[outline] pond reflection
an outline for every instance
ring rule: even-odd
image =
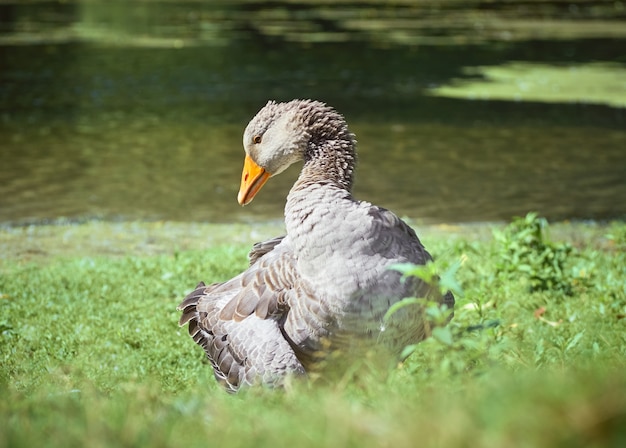
[[[503,220],[533,209],[552,219],[621,217],[626,211],[626,127],[623,107],[560,101],[550,104],[535,96],[528,102],[504,99],[476,100],[431,96],[438,87],[481,76],[466,67],[494,67],[521,60],[543,67],[611,60],[616,70],[623,70],[624,40],[609,13],[604,37],[585,28],[584,38],[563,35],[567,20],[557,28],[560,35],[540,41],[530,39],[510,9],[481,11],[432,7],[428,23],[423,10],[399,1],[394,7],[380,8],[358,4],[332,9],[328,4],[274,7],[256,3],[164,2],[127,6],[123,3],[73,2],[1,5],[2,17],[8,17],[0,42],[0,222],[38,222],[60,217],[77,218],[219,221],[281,219],[285,196],[297,173],[296,167],[270,181],[250,207],[240,208],[235,201],[243,156],[241,136],[246,123],[268,99],[314,98],[328,102],[345,115],[359,142],[360,159],[355,195],[425,222]],[[495,26],[506,27],[493,16],[508,18],[513,34],[507,41],[493,38]],[[482,21],[484,32],[470,32],[479,15]],[[538,1],[537,14],[544,14],[547,7]],[[383,29],[397,24],[389,34]]]

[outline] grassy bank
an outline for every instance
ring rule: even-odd
[[[216,281],[228,278],[244,269],[250,243],[281,232],[277,225],[222,225],[159,223],[105,223],[9,228],[0,230],[0,446],[337,446],[626,446],[626,224],[556,224],[536,240],[536,219],[509,226],[416,227],[425,244],[441,262],[442,271],[459,260],[464,260],[454,278],[464,289],[448,332],[419,344],[409,358],[390,372],[378,373],[368,358],[333,385],[322,381],[296,382],[284,391],[249,390],[232,397],[218,388],[199,348],[178,325],[177,303],[199,280]]]

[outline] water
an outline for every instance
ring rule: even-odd
[[[497,66],[515,61],[558,67],[609,61],[621,71],[626,65],[624,15],[617,2],[581,2],[576,12],[546,1],[533,8],[522,2],[480,9],[468,1],[464,8],[434,1],[419,9],[400,2],[382,9],[348,2],[341,7],[306,5],[292,8],[241,3],[189,2],[140,3],[131,7],[119,2],[41,3],[30,5],[0,4],[3,27],[0,41],[0,223],[40,222],[64,217],[72,219],[213,221],[217,222],[280,219],[285,197],[298,172],[296,167],[269,182],[251,205],[243,209],[235,203],[243,159],[241,136],[246,123],[268,99],[316,98],[328,102],[345,115],[360,144],[355,196],[427,222],[495,221],[535,210],[551,219],[610,219],[626,215],[626,110],[609,102],[519,100],[473,100],[436,96],[436,88],[481,77],[467,72],[468,67]],[[612,95],[625,95],[620,89],[619,78]],[[543,29],[533,14],[547,20]],[[590,26],[580,25],[595,13]]]

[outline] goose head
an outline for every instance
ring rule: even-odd
[[[246,205],[252,200],[269,178],[282,172],[292,164],[303,159],[310,136],[302,120],[302,110],[298,106],[301,102],[278,103],[271,101],[265,105],[251,121],[244,131],[243,142],[245,153],[244,165],[238,199],[239,205]]]
[[[269,178],[282,172],[294,163],[303,160],[308,162],[316,160],[336,161],[340,153],[344,153],[342,161],[335,163],[337,174],[349,188],[352,181],[352,172],[355,159],[354,148],[354,135],[349,132],[344,118],[331,107],[319,101],[307,100],[294,100],[284,103],[268,102],[257,114],[246,127],[243,138],[245,157],[238,199],[239,205],[246,205],[252,200]],[[333,171],[326,166],[322,171]]]

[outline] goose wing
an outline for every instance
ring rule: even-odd
[[[269,240],[264,241],[255,243],[250,251],[248,255],[249,265],[253,265],[258,260],[266,254],[271,251],[279,244],[280,244],[285,237],[285,235],[281,236],[275,237]]]
[[[216,379],[231,391],[236,391],[240,386],[259,382],[268,385],[280,385],[286,374],[305,374],[304,369],[283,333],[281,323],[289,309],[288,303],[296,282],[293,255],[287,244],[280,245],[282,238],[266,245],[253,248],[252,264],[245,272],[228,281],[207,286],[202,283],[184,299],[178,308],[183,311],[179,324],[189,323],[189,332],[196,343],[203,347],[213,367]]]

